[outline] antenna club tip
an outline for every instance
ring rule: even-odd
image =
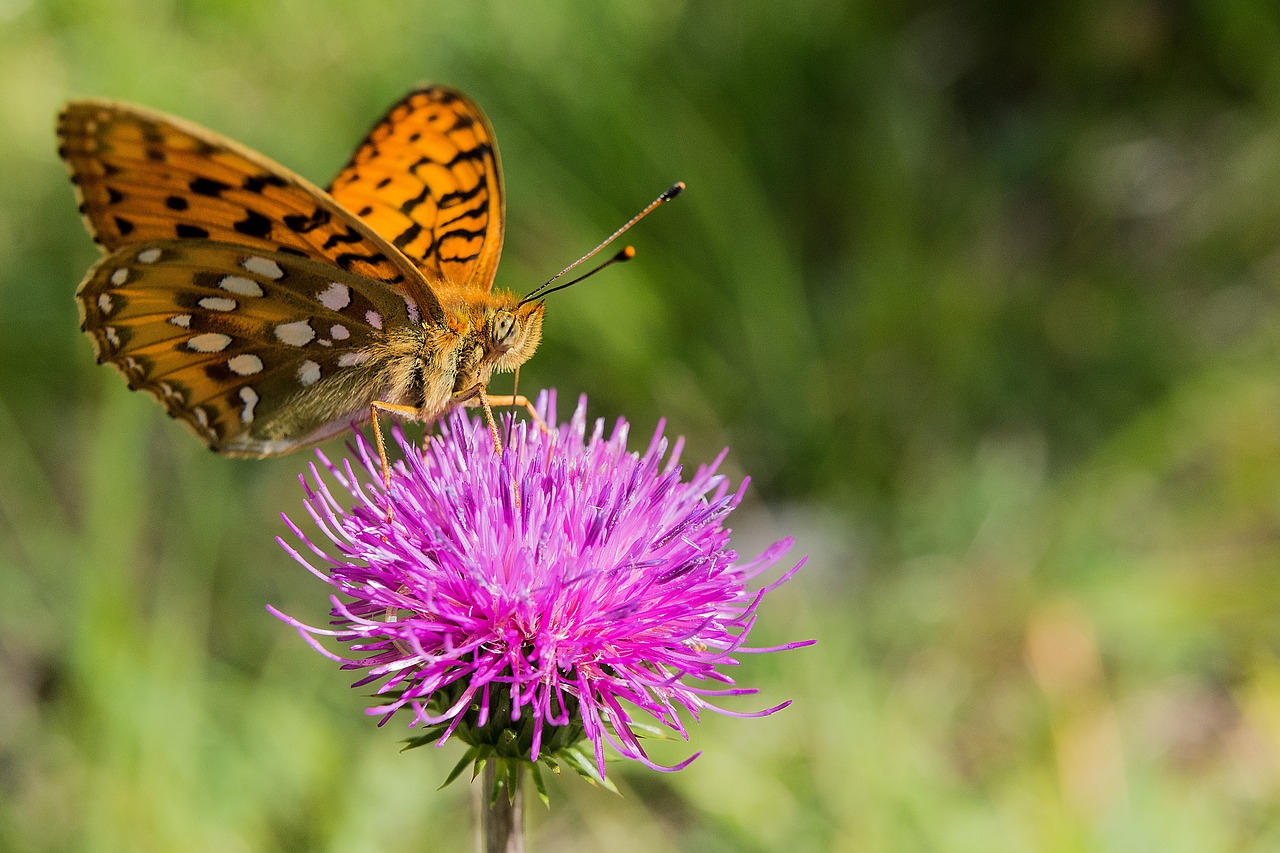
[[[686,189],[686,184],[682,181],[678,181],[662,194],[661,199],[663,202],[673,199],[682,193]]]
[[[618,261],[628,261],[632,259],[636,256],[636,251],[634,247],[630,245],[626,245],[618,254]]]

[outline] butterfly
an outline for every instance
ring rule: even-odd
[[[482,402],[492,373],[516,369],[533,354],[541,338],[544,302],[493,288],[504,231],[504,192],[493,130],[478,106],[463,94],[443,86],[424,86],[409,93],[374,126],[326,191],[258,153],[195,124],[132,105],[106,100],[71,100],[58,115],[57,136],[89,232],[105,253],[75,292],[83,330],[92,340],[99,363],[110,363],[132,388],[148,393],[214,451],[231,456],[266,457],[312,445],[372,418],[381,451],[378,410],[428,422],[455,405]],[[523,397],[501,401],[528,405]]]

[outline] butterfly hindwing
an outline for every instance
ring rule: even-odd
[[[364,276],[413,299],[427,316],[439,316],[440,305],[420,272],[406,257],[322,190],[269,159],[197,125],[131,105],[102,100],[81,100],[68,103],[58,118],[59,151],[69,167],[91,235],[107,251],[154,240],[224,241],[263,251],[290,253],[329,263],[350,274]]]
[[[393,107],[361,143],[349,164],[336,177],[329,188],[334,198],[398,248],[432,280],[487,293],[492,286],[503,241],[504,197],[500,166],[493,131],[479,107],[464,95],[446,87],[434,86],[417,89]]]
[[[100,261],[76,292],[84,328],[93,340],[100,360],[114,365],[134,389],[145,390],[214,450],[237,455],[272,455],[310,444],[367,418],[369,404],[393,384],[392,366],[398,356],[413,350],[422,332],[416,304],[378,283],[333,266],[290,255],[220,241],[151,241],[120,248]]]

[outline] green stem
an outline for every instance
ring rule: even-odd
[[[490,759],[485,765],[479,785],[473,783],[473,797],[477,819],[476,850],[480,853],[524,853],[523,801],[523,765],[519,762],[512,762],[514,769],[502,774],[502,788],[495,791],[495,783],[502,762]]]

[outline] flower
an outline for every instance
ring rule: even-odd
[[[395,434],[405,459],[393,467],[389,492],[384,490],[378,456],[360,436],[355,449],[368,480],[363,483],[349,460],[337,466],[320,454],[321,467],[351,495],[339,501],[314,463],[304,483],[308,513],[337,551],[332,557],[285,517],[295,536],[323,563],[320,569],[282,539],[289,554],[343,595],[332,595],[332,630],[313,627],[270,609],[345,669],[365,670],[355,687],[380,682],[371,712],[386,721],[403,710],[425,731],[411,745],[445,741],[456,735],[472,747],[457,767],[491,758],[534,762],[563,760],[587,777],[605,783],[604,745],[657,769],[680,770],[698,755],[664,768],[648,759],[639,737],[661,731],[634,718],[635,708],[687,739],[680,708],[696,720],[704,708],[730,713],[709,703],[715,697],[754,694],[721,672],[743,654],[808,646],[808,640],[766,650],[743,646],[764,596],[795,574],[801,562],[765,588],[749,592],[746,584],[774,564],[792,543],[782,539],[753,560],[739,562],[722,521],[741,499],[746,481],[735,492],[717,469],[725,453],[684,482],[678,465],[682,439],[668,452],[661,423],[643,455],[627,451],[628,423],[620,419],[607,440],[600,420],[588,434],[585,397],[567,423],[556,423],[553,391],[538,399],[546,429],[522,423],[509,427],[506,450],[495,454],[486,422],[456,409],[421,449]],[[349,645],[348,658],[325,651],[320,636]],[[785,703],[742,717],[772,714],[791,703]]]

